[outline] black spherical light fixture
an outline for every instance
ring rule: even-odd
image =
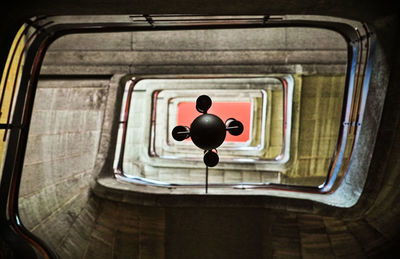
[[[216,149],[224,142],[227,130],[231,135],[238,136],[243,132],[243,123],[232,118],[228,119],[225,123],[217,116],[212,114],[207,114],[207,112],[212,105],[212,102],[210,97],[206,95],[200,95],[196,101],[196,108],[198,112],[202,113],[191,123],[190,128],[186,126],[177,126],[173,129],[172,134],[173,138],[178,141],[182,141],[190,137],[196,146],[204,150],[204,155],[203,160],[206,166],[206,191],[207,193],[208,175],[208,167],[213,167],[217,165],[219,161],[219,157]]]

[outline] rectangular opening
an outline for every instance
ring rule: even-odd
[[[250,140],[250,134],[252,114],[252,102],[214,102],[211,107],[207,112],[208,113],[216,115],[224,121],[224,122],[233,117],[243,123],[244,129],[242,134],[237,136],[232,135],[228,134],[225,139],[225,142],[246,142]],[[177,125],[190,125],[197,116],[202,115],[196,109],[196,102],[182,102],[178,104],[177,117]],[[190,137],[184,141],[191,141]]]

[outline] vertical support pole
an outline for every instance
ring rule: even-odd
[[[208,192],[208,166],[206,166],[206,175],[205,190],[206,195]]]

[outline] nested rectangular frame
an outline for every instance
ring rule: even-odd
[[[255,90],[247,89],[239,90],[231,89],[229,92],[224,89],[213,90],[211,89],[199,89],[198,92],[203,92],[211,97],[214,103],[246,102],[251,104],[250,119],[250,125],[254,125],[254,99],[261,96],[262,102],[262,122],[265,126],[267,104],[267,92],[263,90]],[[168,99],[168,117],[170,118],[168,121],[168,129],[171,130],[177,124],[179,108],[177,107],[182,103],[194,103],[196,97],[192,91],[184,90],[174,90],[177,94],[170,93]],[[251,144],[251,139],[253,136],[253,131],[250,131],[248,140],[244,142],[231,142],[225,141],[223,145],[219,147],[220,150],[239,149],[245,149],[250,150],[255,146],[249,147]],[[167,134],[167,146],[176,146],[183,147],[188,146],[188,141],[178,142],[174,142],[174,141],[170,134]],[[238,97],[237,93],[246,93],[247,97]],[[263,146],[260,142],[255,148],[259,149]],[[264,127],[262,127],[263,132],[264,134]],[[172,96],[176,95],[176,97]]]
[[[239,88],[229,88],[232,97],[234,96],[232,91],[259,91],[262,97],[263,103],[261,114],[262,118],[260,128],[261,126],[260,141],[253,146],[249,146],[251,139],[245,143],[224,143],[218,150],[233,150],[237,151],[237,156],[247,154],[250,152],[250,157],[259,156],[259,151],[264,148],[266,131],[268,131],[266,127],[267,121],[267,95],[266,90],[279,90],[280,81],[274,78],[262,77],[257,78],[253,77],[246,77],[246,76],[234,78],[224,75],[222,75],[213,79],[213,83],[217,84],[218,79],[231,80],[237,80],[236,85],[240,82],[249,83],[254,79],[264,80],[269,79],[265,83],[265,89],[258,86],[262,82],[253,82],[258,84],[256,87],[242,90]],[[150,154],[154,157],[157,157],[167,159],[176,159],[179,157],[173,156],[167,156],[159,155],[157,151],[156,140],[155,142],[158,119],[154,114],[155,120],[151,126]],[[188,151],[187,146],[194,147],[188,143],[181,143],[174,143],[173,148],[169,146],[165,148],[172,151],[178,148],[182,148]],[[158,90],[153,93],[153,113],[157,109],[158,105],[157,99],[162,90]],[[169,131],[176,125],[170,124],[175,122],[173,113],[170,113],[171,119],[168,123],[167,127]],[[267,160],[254,158],[253,160],[249,159],[248,161],[252,163],[262,162]],[[209,91],[216,94],[225,90],[220,90],[204,89],[204,92]],[[238,160],[232,159],[222,159],[221,162],[238,162]],[[286,142],[290,145],[290,132],[288,137],[281,140]],[[232,98],[225,97],[225,99],[212,99],[217,102],[223,100],[232,100]],[[284,116],[289,118],[285,120],[290,120],[291,114],[291,109],[289,109],[288,113]],[[171,101],[175,98],[166,100],[163,104],[173,102]],[[201,75],[198,78],[200,82],[205,82]],[[288,152],[288,147],[282,151],[283,152]],[[186,96],[182,92],[179,96]],[[190,152],[194,150],[194,148],[190,148]],[[270,158],[271,161],[276,161],[272,158]],[[169,142],[168,137],[165,141]],[[209,75],[207,79],[211,79]],[[179,88],[175,89],[179,92]],[[275,81],[273,82],[267,82],[269,81]],[[186,89],[181,91],[187,91]]]
[[[124,128],[128,122],[130,108],[129,103],[131,99],[131,93],[136,85],[144,80],[150,80],[155,78],[168,80],[169,79],[200,79],[205,78],[212,79],[221,78],[226,80],[241,79],[273,78],[282,83],[272,86],[275,87],[281,85],[284,91],[283,97],[284,103],[290,104],[283,106],[287,109],[283,109],[283,117],[286,118],[283,122],[283,127],[284,131],[283,138],[286,138],[290,144],[290,138],[291,120],[288,114],[291,110],[291,101],[289,101],[293,91],[293,79],[291,76],[279,75],[261,75],[255,76],[237,75],[233,77],[228,75],[223,75],[219,76],[213,75],[205,75],[201,76],[159,76],[155,77],[149,76],[138,78],[132,78],[130,83],[126,84],[127,89],[125,91],[123,106],[123,112],[121,121]],[[267,166],[265,170],[282,170],[290,155],[290,145],[284,145],[282,152],[277,158],[263,159],[256,161],[262,164],[266,164]],[[153,127],[150,127],[151,137],[150,147],[150,152],[154,152],[153,157],[158,158],[165,159],[165,157],[159,156],[155,153],[154,141],[155,135],[155,124],[157,120],[155,110],[157,95],[161,90],[153,91],[156,89],[160,89],[160,86],[151,86],[148,82],[147,87],[148,92],[153,93],[152,116],[151,123]],[[149,184],[150,183],[159,186],[192,186],[189,184],[178,184],[156,181],[150,179],[128,176],[131,177],[129,181],[133,181],[139,183]],[[116,168],[123,176],[125,173],[122,167],[123,155],[120,155],[120,168]],[[254,164],[254,159],[237,159],[235,163],[249,162]],[[266,186],[266,183],[251,183],[251,186]],[[164,166],[161,164],[157,164],[157,160],[152,159],[150,164],[158,166]],[[232,184],[218,184],[214,186],[221,187],[221,186],[232,187]],[[182,167],[181,163],[178,165],[174,162],[168,166],[175,166]],[[142,87],[137,91],[143,91]],[[150,125],[150,121],[144,123]],[[209,185],[214,187],[213,183]],[[285,158],[286,154],[286,160],[281,159]]]
[[[283,170],[290,158],[291,122],[292,99],[294,84],[293,78],[289,75],[255,75],[251,76],[247,75],[209,75],[187,76],[182,75],[180,76],[157,76],[155,77],[149,76],[137,78],[132,78],[126,86],[124,93],[121,120],[120,120],[122,131],[118,138],[121,144],[117,151],[116,156],[118,160],[116,168],[123,175],[127,176],[130,172],[125,172],[123,168],[123,162],[125,153],[127,132],[129,120],[129,113],[131,109],[132,94],[134,87],[144,80],[159,79],[163,80],[174,79],[189,79],[193,80],[200,79],[211,79],[216,80],[221,79],[226,81],[233,80],[251,81],[252,80],[267,81],[271,81],[269,85],[260,84],[256,86],[262,85],[265,88],[253,88],[261,90],[282,88],[283,107],[282,112],[282,148],[280,154],[271,158],[234,158],[222,160],[220,162],[229,165],[239,164],[247,164],[251,165],[255,163],[262,165],[265,170],[276,171]],[[150,140],[149,147],[149,160],[146,161],[154,166],[177,166],[176,161],[181,158],[175,157],[164,157],[157,154],[155,144],[156,132],[156,112],[157,96],[159,92],[159,86],[155,85],[147,89],[152,95],[151,119],[148,120],[147,124],[152,124],[149,127],[150,132],[149,136]],[[199,167],[198,163],[199,159],[195,158],[182,159],[188,164],[193,163],[188,167]],[[136,180],[146,182],[150,180],[139,177],[135,177]],[[175,184],[173,183],[163,183],[163,185]],[[200,168],[204,167],[201,162]],[[190,185],[181,185],[185,187]],[[265,120],[263,125],[265,128]]]

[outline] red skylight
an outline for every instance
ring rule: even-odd
[[[227,133],[225,141],[228,142],[247,142],[250,138],[251,107],[251,102],[213,102],[211,107],[207,113],[213,114],[218,116],[225,122],[229,118],[233,118],[243,123],[244,129],[243,133],[238,136],[233,136]],[[182,102],[178,104],[177,125],[184,125],[190,126],[191,122],[198,116],[202,114],[197,111],[195,102]]]

